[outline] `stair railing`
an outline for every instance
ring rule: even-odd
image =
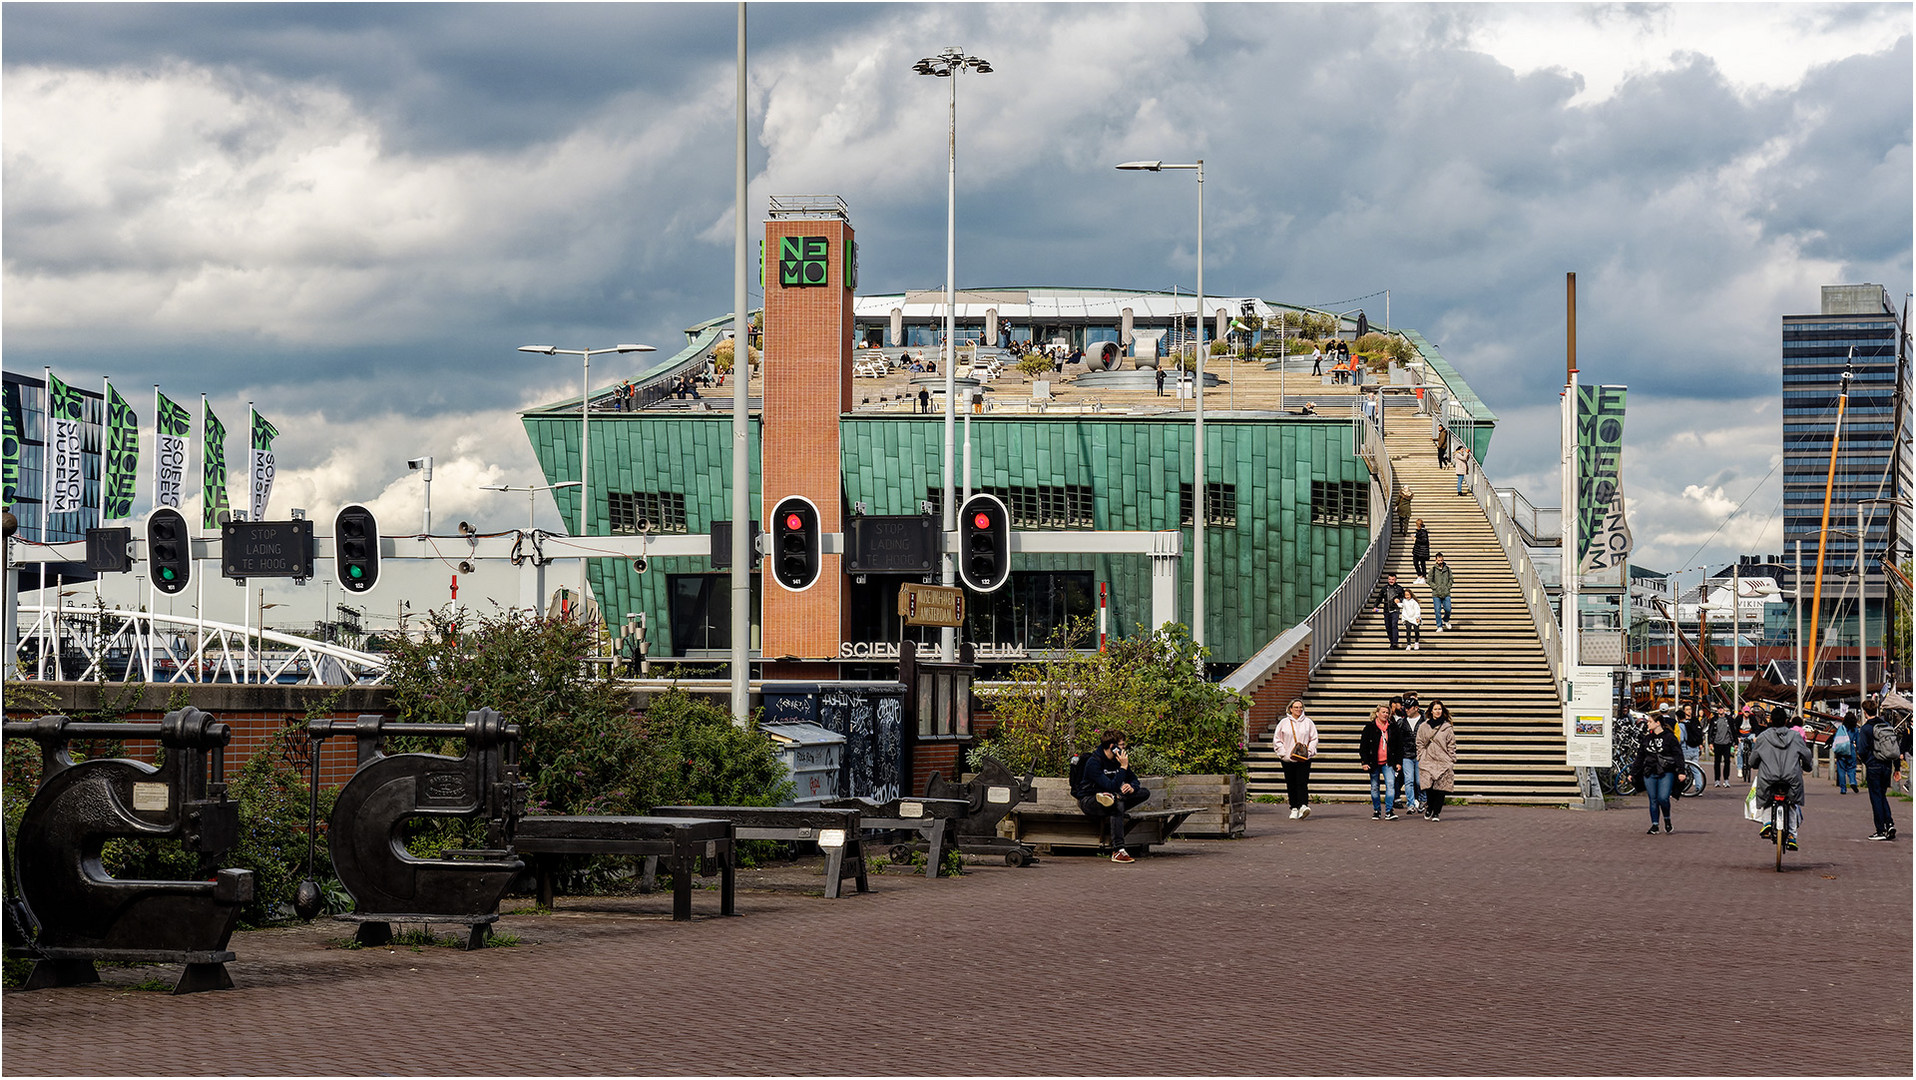
[[[1375,592],[1390,552],[1395,506],[1395,478],[1383,432],[1372,418],[1365,415],[1360,405],[1353,408],[1353,449],[1368,462],[1376,482],[1371,489],[1371,540],[1361,559],[1334,591],[1304,621],[1311,631],[1309,667],[1313,673],[1332,652]]]
[[[1560,671],[1562,648],[1561,632],[1544,583],[1527,553],[1522,530],[1492,487],[1475,456],[1468,461],[1467,483],[1471,492],[1485,513],[1517,579],[1545,654],[1555,687],[1561,697],[1561,678]]]

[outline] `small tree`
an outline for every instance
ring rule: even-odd
[[[1135,746],[1134,767],[1141,772],[1188,773],[1236,773],[1243,769],[1242,715],[1249,699],[1208,681],[1202,668],[1206,651],[1194,643],[1184,627],[1174,624],[1108,642],[1105,652],[1092,654],[1075,650],[1089,635],[1089,622],[1075,621],[1053,638],[1054,656],[1014,669],[1009,685],[985,695],[999,721],[979,751],[993,754],[1013,769],[1053,776],[1065,776],[1072,755],[1088,748],[1103,731],[1123,731]]]

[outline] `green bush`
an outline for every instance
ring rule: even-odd
[[[1040,662],[1017,667],[1006,685],[985,695],[999,722],[973,753],[973,764],[987,752],[1015,771],[1050,776],[1066,776],[1071,755],[1093,746],[1104,731],[1123,732],[1133,746],[1133,771],[1170,774],[1230,774],[1244,771],[1243,715],[1249,699],[1207,680],[1202,663],[1206,652],[1192,641],[1185,627],[1173,624],[1109,641],[1103,654],[1076,651],[1077,644],[1088,638],[1088,624],[1073,624],[1050,643],[1059,654]]]

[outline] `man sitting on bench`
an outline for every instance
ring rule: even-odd
[[[1084,813],[1093,818],[1106,821],[1114,862],[1130,863],[1135,861],[1124,846],[1126,812],[1147,800],[1150,794],[1128,767],[1128,752],[1123,735],[1108,731],[1102,738],[1097,749],[1080,756],[1075,764],[1073,793]]]

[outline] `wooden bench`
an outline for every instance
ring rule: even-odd
[[[870,892],[868,876],[861,834],[861,812],[857,809],[833,809],[821,807],[757,807],[679,806],[653,808],[656,816],[726,820],[732,824],[735,840],[813,841],[825,852],[825,897],[838,898],[842,893],[841,883],[847,876],[855,879],[857,892]],[[646,873],[649,879],[656,861],[648,857]]]
[[[883,803],[857,798],[835,800],[823,804],[829,809],[854,809],[860,813],[860,829],[910,830],[918,832],[927,857],[926,877],[939,877],[946,845],[945,839],[950,823],[967,815],[970,809],[967,801],[959,799],[937,799],[921,797],[899,797]],[[901,860],[918,845],[895,846],[892,853],[894,858]]]
[[[1053,848],[1094,849],[1108,848],[1103,819],[1087,816],[1069,792],[1067,781],[1042,777],[1034,783],[1035,799],[1015,806],[1006,817],[1000,831],[1035,848],[1040,855],[1050,854]],[[1165,809],[1160,806],[1163,796],[1162,787],[1149,787],[1152,795],[1144,804],[1126,813],[1126,849],[1134,855],[1147,853],[1151,847],[1165,843],[1197,811],[1196,807]]]
[[[646,860],[644,892],[650,892],[659,859],[667,859],[674,885],[673,920],[691,920],[692,879],[700,856],[717,864],[721,878],[720,915],[734,915],[735,869],[733,825],[727,820],[678,816],[526,816],[517,821],[513,847],[518,854],[530,856],[537,882],[539,904],[551,908],[554,898],[550,856],[569,854],[638,856]]]

